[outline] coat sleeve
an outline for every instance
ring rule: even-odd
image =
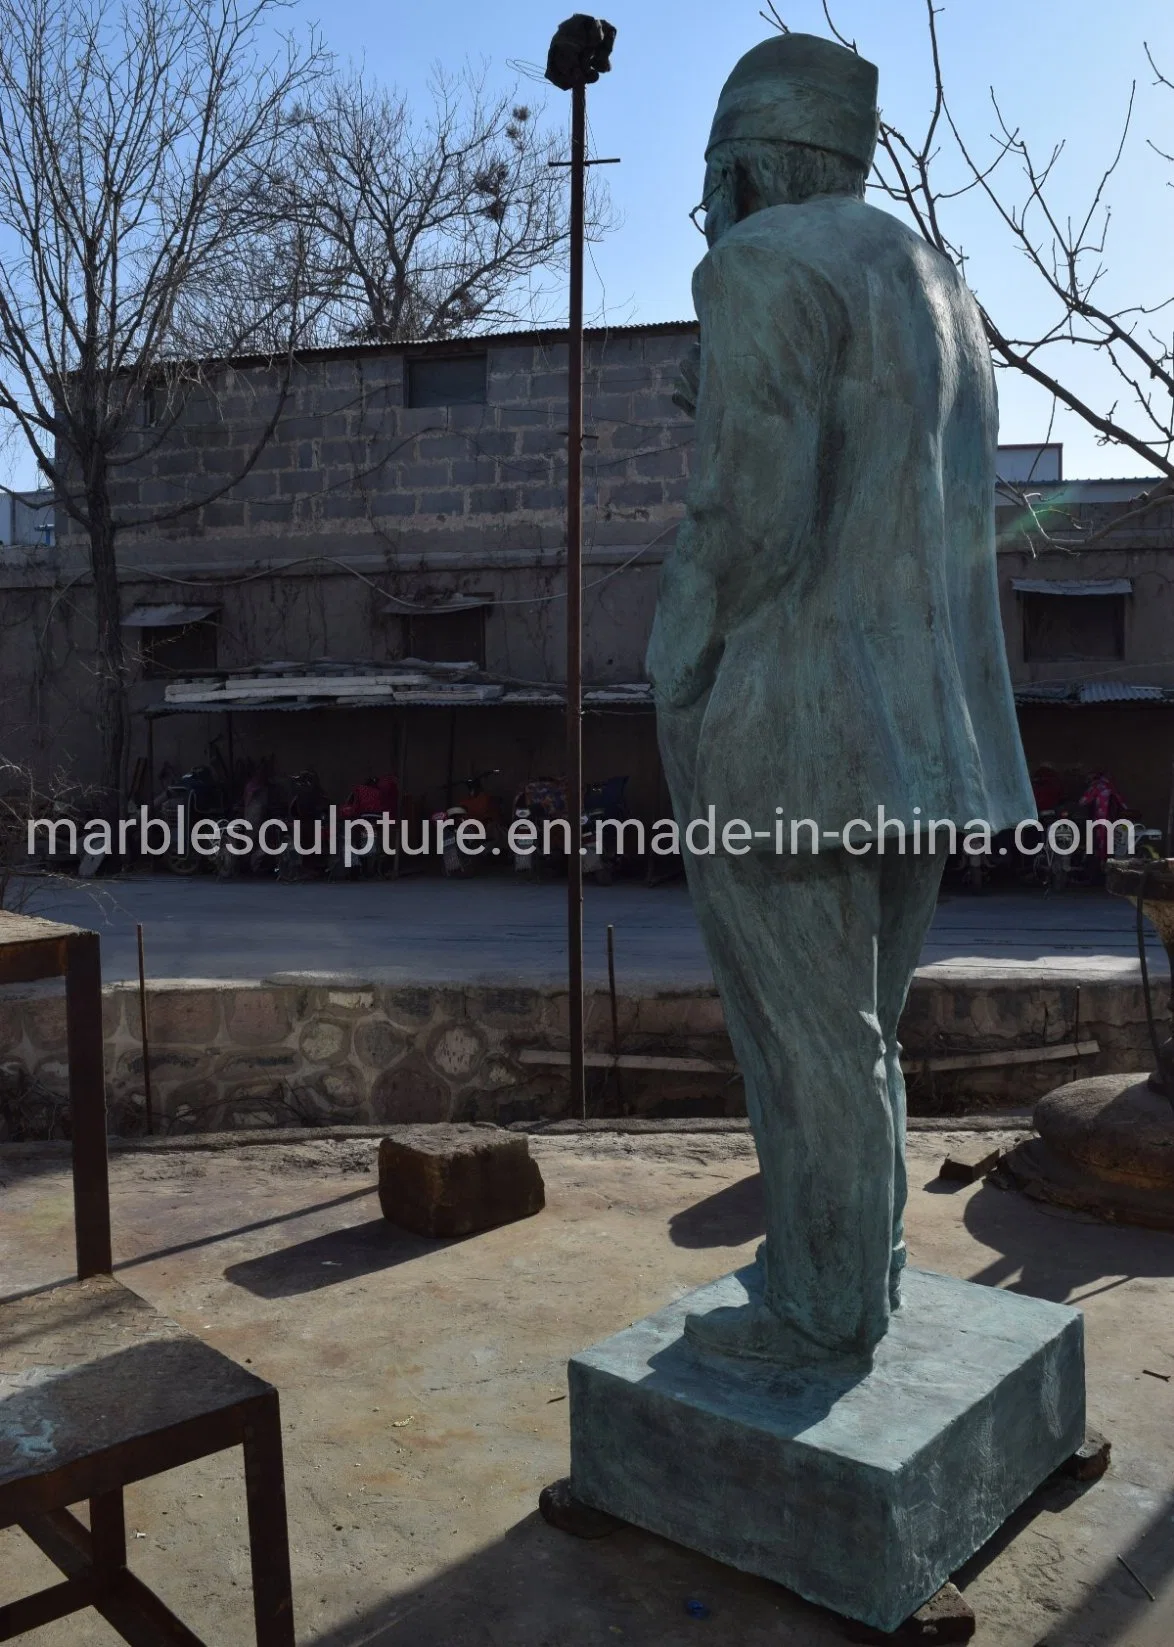
[[[769,246],[734,236],[715,247],[694,274],[694,298],[700,324],[701,352],[694,465],[684,520],[663,571],[647,666],[661,702],[683,708],[711,686],[729,630],[765,600],[784,591],[813,540],[813,526],[821,505],[820,462],[826,423],[826,394],[835,352],[837,300],[818,275]]]

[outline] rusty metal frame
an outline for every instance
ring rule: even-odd
[[[278,1393],[272,1388],[156,1433],[137,1436],[44,1475],[32,1475],[0,1485],[0,1528],[17,1524],[60,1569],[64,1580],[0,1608],[0,1642],[91,1606],[133,1647],[204,1647],[199,1639],[128,1569],[123,1488],[133,1482],[236,1445],[243,1449],[257,1647],[295,1647]],[[99,937],[93,932],[0,912],[0,984],[65,978],[77,1279],[110,1275],[112,1269]],[[90,1529],[65,1508],[84,1499],[89,1501]]]

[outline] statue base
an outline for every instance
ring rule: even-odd
[[[753,1268],[725,1276],[570,1359],[571,1491],[578,1500],[740,1569],[768,1578],[829,1609],[883,1630],[894,1630],[921,1606],[1085,1440],[1083,1317],[1066,1306],[911,1269],[904,1275],[903,1302],[865,1375],[787,1370],[701,1351],[684,1333],[685,1316],[745,1303]]]

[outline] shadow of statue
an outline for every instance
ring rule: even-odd
[[[757,1172],[673,1214],[669,1223],[670,1236],[675,1246],[692,1249],[739,1246],[765,1234],[765,1216],[761,1173]]]

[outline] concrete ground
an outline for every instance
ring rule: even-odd
[[[465,1241],[428,1243],[382,1223],[373,1193],[374,1144],[353,1142],[114,1156],[112,1176],[118,1274],[161,1308],[281,1388],[299,1638],[304,1647],[665,1647],[822,1647],[845,1640],[845,1624],[766,1582],[740,1576],[635,1528],[586,1544],[549,1529],[534,1510],[539,1488],[567,1471],[566,1356],[750,1256],[761,1227],[754,1158],[746,1135],[538,1138],[549,1207],[535,1219]],[[912,1260],[975,1281],[1079,1304],[1088,1325],[1090,1421],[1113,1439],[1112,1471],[1090,1487],[1048,1485],[958,1577],[980,1620],[975,1647],[1167,1647],[1174,1638],[1174,1237],[1102,1226],[1052,1212],[986,1185],[949,1192],[934,1177],[950,1135],[917,1132],[910,1140]],[[240,1460],[229,1453],[130,1489],[131,1562],[210,1644],[234,1647],[250,1642]],[[38,1286],[65,1274],[71,1249],[69,1182],[61,1161],[22,1166],[0,1156],[0,1292]],[[0,1602],[54,1577],[46,1562],[14,1531],[0,1532]],[[117,1638],[91,1614],[28,1635],[29,1647],[96,1647]],[[694,1598],[710,1610],[698,1620],[685,1607]]]
[[[136,978],[135,922],[144,924],[149,977],[257,979],[292,971],[327,970],[356,973],[372,982],[548,983],[566,968],[566,883],[519,885],[507,877],[450,881],[417,876],[397,882],[278,884],[271,881],[184,879],[162,874],[84,883],[65,879],[31,884],[28,912],[96,928],[102,935],[104,976],[110,981]],[[1127,903],[1094,889],[1075,889],[1059,895],[1035,891],[949,896],[941,902],[921,960],[927,972],[958,977],[1097,982],[1138,975],[1134,912]],[[706,986],[712,978],[684,883],[654,887],[629,882],[586,889],[585,954],[589,983],[606,984],[606,926],[614,923],[619,989]],[[1151,968],[1166,971],[1165,953],[1146,925]]]

